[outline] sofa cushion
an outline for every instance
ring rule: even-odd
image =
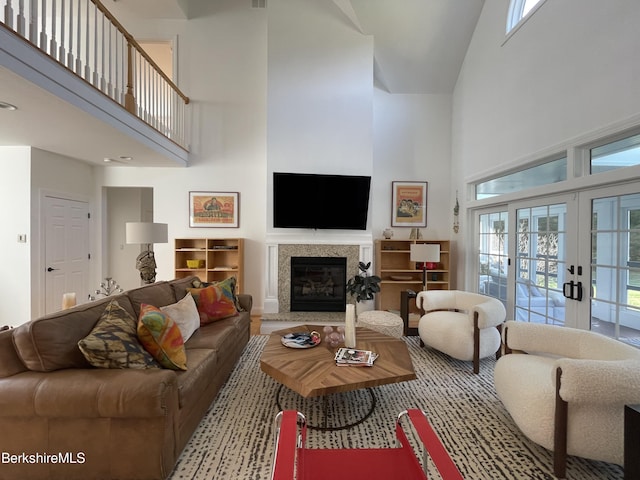
[[[188,288],[194,288],[194,282],[196,283],[200,282],[201,284],[199,277],[192,275],[187,277],[178,279],[174,279],[169,282],[174,292],[176,300],[182,299],[186,294]]]
[[[227,280],[213,284],[205,288],[197,289],[189,289],[195,299],[200,316],[200,326],[236,315],[238,313],[234,291],[235,283],[234,279],[227,279]]]
[[[184,341],[185,343],[199,327],[200,323],[199,311],[191,293],[187,291],[187,294],[179,301],[177,303],[161,307],[160,310],[171,317],[178,326],[181,332]]]
[[[126,294],[129,298],[133,307],[134,313],[134,318],[139,318],[141,304],[144,303],[160,307],[175,303],[177,299],[176,299],[174,291],[170,283],[162,281],[143,286],[126,292]]]
[[[123,309],[132,314],[133,309],[126,295],[122,294],[82,304],[70,309],[53,313],[26,323],[12,330],[15,349],[24,365],[30,370],[45,372],[68,368],[86,368],[90,366],[78,346],[78,341],[87,336],[91,331],[109,303],[115,299]]]
[[[134,368],[138,369],[153,368],[159,368],[158,364],[151,355],[147,352],[139,341],[136,332],[136,320],[114,300],[110,302],[106,309],[89,335],[78,342],[78,346],[87,360],[92,366],[102,368]]]
[[[137,327],[138,337],[143,346],[163,367],[175,370],[187,370],[186,356],[182,334],[178,326],[172,318],[157,307],[143,303],[141,306],[141,311]]]

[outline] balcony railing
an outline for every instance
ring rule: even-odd
[[[165,74],[99,0],[0,0],[5,5],[0,12],[0,22],[39,49],[174,142],[186,150],[188,143],[187,106],[190,100]]]

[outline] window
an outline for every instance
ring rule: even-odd
[[[565,157],[554,160],[509,174],[491,179],[476,185],[476,200],[488,198],[513,192],[518,192],[524,189],[555,183],[562,181],[567,180],[567,159]]]
[[[511,0],[508,13],[506,33],[509,33],[513,29],[528,15],[534,11],[534,8],[545,1],[543,0]]]
[[[640,164],[640,135],[634,135],[590,149],[591,157],[591,173],[594,174],[616,169],[632,166]]]

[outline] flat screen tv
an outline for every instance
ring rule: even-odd
[[[273,211],[274,228],[344,229],[349,230],[366,230],[367,226],[368,209],[371,177],[367,176],[333,175],[273,172],[273,190],[274,194]]]

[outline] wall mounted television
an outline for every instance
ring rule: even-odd
[[[273,223],[275,228],[343,229],[348,230],[366,230],[367,222],[371,176],[333,175],[274,172],[273,177]]]

